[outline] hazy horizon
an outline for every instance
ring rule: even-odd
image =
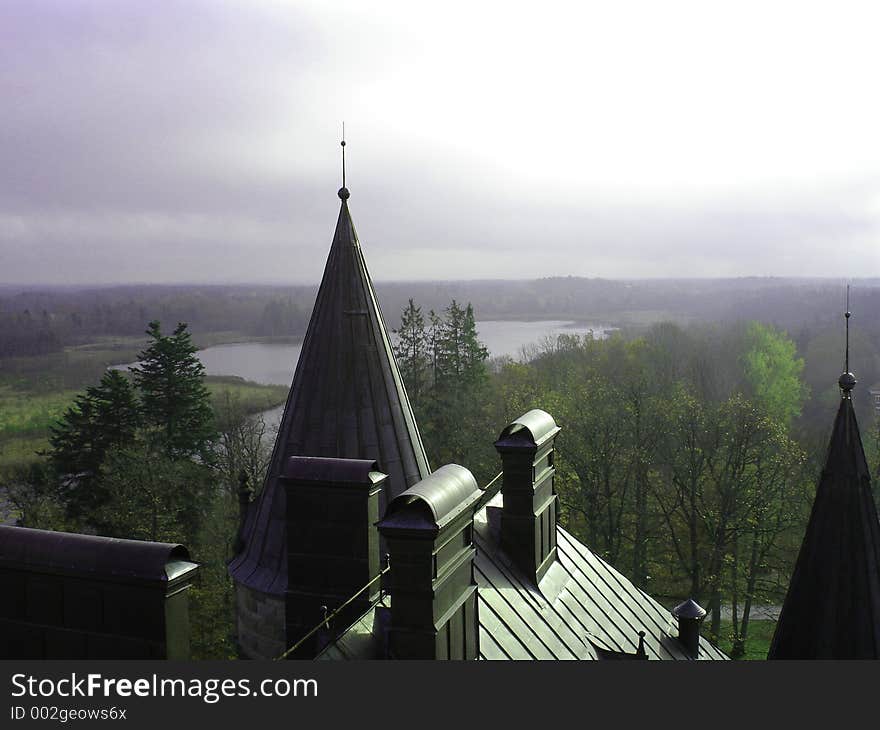
[[[371,276],[375,285],[400,286],[410,284],[450,284],[511,283],[560,279],[582,279],[586,281],[603,281],[621,283],[725,282],[776,281],[783,283],[814,283],[863,285],[871,287],[880,286],[880,277],[798,276],[750,276],[728,277],[714,276],[639,277],[587,277],[571,275],[551,275],[542,277],[526,277],[455,279],[379,279]],[[0,290],[45,288],[50,289],[97,289],[137,287],[225,287],[238,288],[317,287],[321,284],[320,279],[312,281],[257,280],[251,281],[189,281],[185,280],[161,282],[151,281],[86,282],[67,284],[44,282],[0,282]]]
[[[394,1],[377,7],[352,2],[260,0],[236,6],[199,0],[167,0],[160,7],[83,0],[13,0],[0,7],[0,86],[3,96],[0,196],[0,281],[14,286],[147,284],[304,285],[318,283],[339,211],[341,121],[346,120],[349,206],[375,281],[524,280],[562,275],[619,280],[702,278],[880,276],[880,99],[871,92],[880,52],[874,38],[880,10],[868,2],[843,2],[831,16],[822,4],[745,2],[725,9],[698,2],[542,3],[539,9],[487,2],[451,2],[435,8]]]

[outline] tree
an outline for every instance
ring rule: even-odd
[[[84,394],[79,395],[57,424],[51,428],[49,460],[67,488],[66,501],[69,514],[73,516],[84,514],[102,502],[106,495],[98,483],[107,452],[113,448],[126,446],[133,441],[140,423],[140,410],[136,395],[128,379],[119,370],[107,370],[98,385],[87,388]]]
[[[488,478],[497,461],[490,442],[496,425],[491,422],[487,367],[488,349],[479,341],[473,307],[469,304],[463,308],[453,299],[441,318],[431,309],[427,329],[419,307],[411,299],[402,312],[401,327],[397,330],[398,340],[395,351],[429,454],[435,463],[466,463],[479,479]],[[481,434],[478,439],[472,437],[475,431]],[[467,423],[461,418],[466,412]]]
[[[0,486],[0,507],[13,507],[18,513],[17,524],[24,527],[52,530],[68,530],[72,526],[59,493],[58,482],[50,465],[45,462],[35,462],[13,468],[3,475],[3,482]],[[9,513],[3,509],[0,516],[8,517]]]
[[[565,425],[558,439],[559,455],[570,465],[578,480],[576,488],[562,490],[561,499],[568,511],[581,515],[586,525],[586,543],[594,550],[614,564],[619,560],[623,539],[622,520],[628,510],[629,486],[625,468],[626,454],[624,443],[626,422],[619,392],[603,378],[596,376],[581,382],[575,379],[564,387],[565,398],[557,398],[558,410],[552,413]]]
[[[429,366],[428,347],[428,335],[425,329],[425,321],[421,312],[421,308],[415,305],[413,299],[409,299],[408,305],[403,309],[400,328],[392,331],[397,335],[397,341],[394,348],[395,355],[403,378],[406,384],[408,395],[413,406],[417,407],[420,402],[425,385]]]
[[[759,594],[760,582],[769,572],[768,559],[778,548],[782,536],[805,516],[800,507],[799,492],[805,482],[802,468],[806,461],[804,453],[786,433],[784,426],[762,415],[759,419],[759,436],[755,444],[755,453],[746,476],[742,507],[732,540],[729,563],[730,573],[730,595],[733,635],[732,656],[744,655],[752,604]]]
[[[667,423],[662,433],[658,459],[661,478],[653,483],[654,496],[663,518],[674,555],[690,583],[689,596],[699,603],[703,591],[705,538],[702,528],[701,512],[707,467],[707,434],[710,428],[708,420],[711,416],[702,401],[694,396],[683,383],[679,383],[666,403]]]
[[[746,334],[746,350],[742,358],[745,380],[751,391],[750,395],[755,403],[761,403],[766,413],[779,422],[788,425],[800,412],[808,391],[801,379],[805,361],[797,356],[795,343],[783,332],[778,332],[771,326],[766,326],[758,322],[750,322]]]
[[[255,487],[263,483],[271,455],[271,446],[274,441],[262,414],[251,415],[245,409],[238,395],[226,390],[214,399],[213,406],[219,434],[215,442],[213,465],[227,494],[237,506],[241,476],[245,476],[249,484]]]
[[[173,458],[161,452],[157,453],[148,442],[139,441],[129,447],[113,450],[108,453],[101,481],[107,498],[89,517],[104,533],[120,537],[156,541],[192,543],[210,508],[216,487],[215,472],[207,466],[184,458]]]
[[[170,458],[208,457],[210,443],[215,435],[209,392],[204,384],[204,367],[196,356],[197,348],[192,344],[186,323],[179,323],[171,336],[162,335],[159,321],[151,321],[146,332],[153,341],[139,356],[139,365],[131,370],[141,394],[143,421],[149,432],[152,445]]]
[[[440,333],[435,367],[438,372],[436,380],[443,388],[458,388],[466,384],[473,384],[485,379],[487,375],[485,363],[488,358],[488,350],[479,340],[476,326],[474,310],[470,302],[463,308],[453,299],[445,311],[445,316],[440,327]]]
[[[107,370],[97,386],[91,386],[75,399],[74,405],[66,411],[59,422],[50,429],[50,459],[61,473],[73,474],[85,472],[94,474],[99,471],[105,452],[110,447],[127,443],[132,439],[139,424],[139,408],[135,394],[127,378],[119,370]]]

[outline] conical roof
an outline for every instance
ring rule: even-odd
[[[230,562],[229,571],[235,581],[260,591],[277,595],[283,593],[287,585],[285,491],[277,482],[287,458],[296,455],[376,460],[388,477],[386,492],[380,496],[380,515],[388,501],[430,474],[427,459],[351,217],[348,205],[349,192],[344,186],[339,192],[341,206],[333,240],[278,433],[265,485],[257,501],[251,506],[244,532],[245,548]]]
[[[843,395],[834,425],[826,459],[807,528],[768,656],[772,659],[837,658],[841,659],[880,658],[880,525],[872,494],[870,476],[849,391],[854,383],[841,377]]]

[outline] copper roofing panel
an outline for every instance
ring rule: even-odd
[[[16,569],[58,573],[103,579],[151,581],[166,581],[181,574],[180,562],[186,562],[191,567],[196,567],[189,560],[189,555],[184,545],[131,540],[0,525],[0,565]],[[172,575],[167,572],[170,564]]]
[[[245,547],[230,563],[229,571],[235,581],[262,592],[281,596],[287,588],[285,490],[277,483],[290,456],[333,457],[375,461],[388,478],[380,498],[380,515],[390,499],[430,474],[428,462],[351,218],[346,198],[343,197],[333,240],[281,422],[264,488],[248,514],[243,532]]]
[[[786,659],[836,658],[841,659],[880,658],[880,526],[872,493],[870,476],[851,399],[845,396],[841,401],[829,445],[825,466],[820,478],[809,521],[767,658]]]

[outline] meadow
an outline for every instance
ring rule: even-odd
[[[110,366],[135,361],[146,340],[138,338],[103,338],[93,343],[66,348],[61,352],[44,356],[9,358],[0,361],[0,470],[22,467],[38,459],[38,452],[47,448],[50,429],[85,388],[98,382],[103,372]],[[284,403],[287,393],[287,386],[263,385],[230,376],[207,376],[205,382],[213,398],[218,399],[226,393],[248,413],[256,413]],[[216,337],[202,344],[215,344],[232,338]]]

